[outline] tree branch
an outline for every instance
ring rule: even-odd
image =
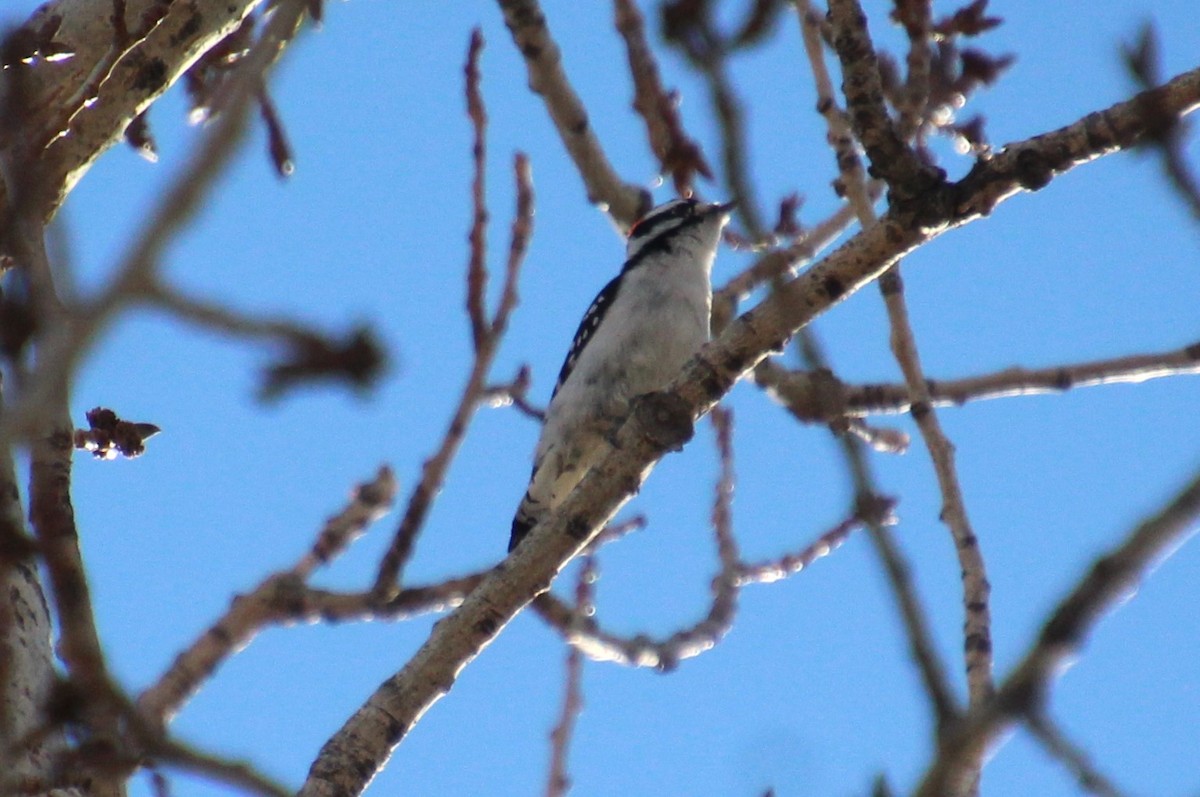
[[[1018,168],[1016,152],[1024,165],[1037,157],[1046,178],[1135,141],[1146,129],[1134,98],[1061,129],[1015,145],[975,168],[962,183],[949,186],[951,201],[939,192],[923,206],[890,211],[875,225],[859,233],[805,273],[779,287],[759,305],[731,323],[720,337],[704,347],[654,402],[640,402],[614,436],[614,450],[595,466],[568,498],[531,533],[530,539],[488,574],[457,610],[440,621],[426,642],[402,670],[387,679],[324,745],[300,793],[305,796],[358,794],[423,714],[452,688],[457,676],[534,596],[548,589],[557,572],[586,546],[603,524],[630,498],[659,459],[687,439],[678,432],[685,418],[695,419],[708,412],[739,378],[801,327],[870,282],[911,249],[973,219],[1008,196],[1045,185],[1029,183],[1029,168]],[[1200,103],[1200,72],[1198,68],[1155,90],[1172,113],[1183,114]]]
[[[620,178],[609,161],[589,121],[586,109],[571,85],[563,68],[561,51],[551,35],[545,17],[537,0],[497,0],[515,44],[525,60],[531,90],[540,97],[584,183],[589,202],[599,205],[608,213],[620,229],[625,230],[650,208],[651,198],[645,190]]]
[[[1135,384],[1159,378],[1200,374],[1200,341],[1178,349],[1034,369],[1018,367],[957,379],[926,379],[930,403],[935,406],[959,406],[972,401],[1058,393],[1078,388],[1128,383]],[[905,384],[846,384],[832,373],[816,370],[788,371],[779,366],[755,375],[774,399],[785,406],[800,421],[811,423],[829,422],[840,418],[902,413],[910,411],[912,402]]]
[[[1076,656],[1087,635],[1109,609],[1132,593],[1144,572],[1169,555],[1197,530],[1197,519],[1200,515],[1200,473],[1195,473],[1190,482],[1160,510],[1140,524],[1121,544],[1100,558],[1051,613],[1031,650],[1006,678],[992,698],[973,708],[942,747],[915,793],[916,797],[941,797],[960,788],[965,762],[976,759],[1000,739],[1003,733],[1019,719],[1042,710],[1054,680],[1065,670],[1064,664]]]
[[[39,210],[47,220],[94,161],[120,138],[128,125],[190,67],[205,52],[232,31],[262,0],[199,0],[165,5],[158,0],[126,0],[117,7],[111,0],[55,0],[38,8],[22,28],[32,35],[49,32],[58,49],[72,54],[70,58],[39,59],[28,65],[15,65],[10,68],[23,70],[24,91],[28,92],[30,107],[39,109],[37,115],[26,123],[18,136],[0,141],[2,156],[39,162]],[[124,8],[124,18],[114,20],[114,8]]]

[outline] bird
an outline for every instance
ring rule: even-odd
[[[626,259],[619,274],[602,288],[584,314],[559,373],[536,448],[529,486],[514,515],[508,551],[513,551],[531,529],[562,501],[611,448],[610,438],[637,396],[663,389],[710,337],[711,271],[721,236],[735,203],[709,203],[690,198],[673,199],[652,209],[631,227],[627,238]]]

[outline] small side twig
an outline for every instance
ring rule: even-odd
[[[854,208],[846,203],[823,221],[812,227],[785,248],[771,250],[760,257],[746,269],[733,277],[723,286],[713,292],[713,318],[712,327],[714,334],[720,334],[735,316],[738,303],[756,289],[775,280],[793,274],[802,263],[810,261],[842,235],[856,219]],[[874,197],[878,198],[882,184],[879,180],[873,182],[877,188]]]
[[[816,540],[798,551],[786,553],[765,561],[754,563],[741,563],[738,568],[738,581],[740,585],[753,584],[769,584],[800,572],[809,567],[819,559],[829,555],[843,544],[853,531],[865,525],[865,519],[857,513],[839,523],[819,536]]]
[[[140,290],[154,281],[162,253],[199,207],[240,141],[248,108],[269,70],[296,34],[305,13],[305,3],[300,0],[280,3],[244,62],[244,69],[229,84],[221,99],[222,111],[190,162],[168,190],[143,230],[122,257],[115,275],[95,300],[70,315],[68,331],[46,347],[30,377],[30,387],[0,425],[0,436],[19,438],[27,436],[46,407],[51,405],[52,392],[65,382],[87,349],[97,340],[100,331],[124,305],[140,296]]]
[[[567,767],[568,754],[575,726],[584,705],[582,687],[583,661],[578,648],[568,646],[565,667],[565,686],[563,700],[558,721],[550,733],[551,747],[551,762],[545,792],[546,797],[561,797],[569,791],[571,783]],[[574,613],[578,616],[590,615],[594,606],[594,585],[597,575],[597,565],[594,555],[587,555],[582,559],[575,589]]]
[[[616,28],[624,40],[635,91],[633,107],[644,120],[651,148],[660,163],[662,174],[671,174],[676,192],[683,196],[692,195],[695,173],[712,180],[713,173],[698,143],[686,133],[679,114],[675,94],[664,89],[655,56],[647,41],[644,20],[635,0],[615,0],[614,7]]]
[[[620,229],[625,230],[649,209],[652,200],[646,190],[622,180],[612,166],[589,122],[586,109],[570,83],[562,66],[561,51],[551,35],[545,16],[537,0],[497,0],[518,51],[524,56],[531,90],[541,98],[556,128],[586,187],[589,201],[603,207]]]
[[[1187,484],[1160,509],[1140,523],[1121,543],[1097,560],[1063,600],[1052,611],[1032,647],[990,698],[972,709],[939,748],[938,753],[915,792],[915,797],[939,797],[960,790],[965,777],[972,777],[974,763],[1016,722],[1043,709],[1053,682],[1065,671],[1064,664],[1076,657],[1089,632],[1111,608],[1134,592],[1138,582],[1148,570],[1162,561],[1200,529],[1200,471],[1192,474]]]
[[[1099,797],[1124,797],[1123,793],[1113,784],[1111,780],[1098,770],[1086,752],[1067,736],[1064,729],[1043,712],[1034,712],[1026,716],[1026,726],[1047,751],[1072,773],[1081,789]]]
[[[1200,182],[1189,167],[1183,150],[1188,126],[1183,121],[1166,114],[1152,103],[1145,103],[1144,112],[1155,128],[1147,142],[1159,152],[1166,176],[1196,220],[1200,222]],[[1135,44],[1122,46],[1122,55],[1128,70],[1140,89],[1152,89],[1162,82],[1158,36],[1154,26],[1148,22],[1142,29]]]
[[[516,153],[514,163],[517,202],[502,293],[493,316],[486,320],[484,291],[487,275],[481,249],[488,217],[481,177],[477,177],[470,238],[472,245],[468,268],[468,305],[475,346],[474,356],[468,379],[438,449],[423,464],[421,477],[410,495],[405,512],[389,547],[380,561],[372,591],[380,603],[386,602],[396,590],[432,503],[443,483],[450,464],[460,448],[470,422],[481,403],[487,400],[487,378],[510,316],[517,303],[517,279],[533,229],[533,191],[531,165],[525,153]],[[477,137],[473,152],[477,175],[481,174],[486,151],[483,142],[485,115],[482,109],[482,96],[476,87],[467,89],[469,113]],[[469,45],[465,73],[468,84],[479,81],[477,62],[482,46],[481,34],[476,29]]]
[[[275,781],[248,764],[240,761],[231,761],[223,757],[204,752],[166,737],[151,740],[144,751],[151,761],[167,765],[183,771],[201,775],[242,790],[267,797],[287,797],[293,793],[291,789]]]
[[[167,721],[216,669],[237,650],[249,643],[269,623],[295,619],[293,610],[303,605],[306,580],[318,566],[327,564],[339,555],[373,523],[389,511],[394,503],[397,485],[391,469],[383,465],[372,480],[356,486],[350,501],[341,511],[327,520],[310,550],[290,568],[270,575],[248,594],[238,597],[224,615],[177,657],[167,671],[138,697],[137,704],[143,714],[157,723]]]
[[[881,498],[861,443],[852,436],[840,432],[836,424],[830,424],[830,429],[838,443],[851,475],[854,486],[854,517],[861,517],[867,526],[874,549],[884,569],[884,573],[900,614],[912,657],[931,705],[939,739],[958,718],[959,711],[944,664],[938,654],[928,625],[927,614],[920,602],[908,563],[888,528],[890,506]],[[801,354],[809,368],[827,371],[827,360],[812,338],[801,339]]]
[[[523,364],[519,369],[515,377],[509,382],[490,385],[484,391],[484,401],[493,407],[514,406],[522,413],[539,422],[543,422],[545,418],[545,410],[532,404],[528,399],[528,390],[531,383],[531,373],[528,365]]]
[[[938,407],[959,406],[974,401],[1058,393],[1079,388],[1130,383],[1135,384],[1159,378],[1200,374],[1200,341],[1177,349],[1033,369],[1018,367],[956,379],[926,379],[931,404]],[[857,418],[910,412],[912,404],[907,384],[846,384],[830,372],[819,370],[790,371],[767,360],[755,371],[755,378],[773,399],[786,406],[796,419],[808,423],[830,422],[838,418]]]

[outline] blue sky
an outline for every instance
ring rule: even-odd
[[[164,428],[141,460],[104,463],[79,458],[73,491],[101,629],[114,670],[132,691],[150,684],[187,642],[269,571],[293,563],[354,484],[388,461],[408,492],[441,435],[468,369],[469,337],[462,305],[469,217],[470,131],[463,109],[461,69],[471,27],[484,29],[483,86],[489,111],[490,263],[502,267],[512,209],[511,153],[530,153],[537,195],[537,228],[521,280],[521,302],[493,373],[498,382],[529,362],[535,400],[544,403],[581,311],[620,265],[622,246],[604,217],[589,206],[492,2],[397,3],[360,0],[329,4],[324,28],[304,34],[273,78],[272,91],[296,152],[296,173],[285,183],[274,178],[258,128],[195,223],[169,251],[164,269],[180,287],[248,311],[294,316],[335,330],[370,321],[394,353],[389,376],[365,399],[336,389],[311,390],[265,408],[253,399],[263,352],[140,311],[110,327],[74,387],[75,416],[98,404]],[[734,629],[718,647],[667,675],[590,663],[570,765],[575,794],[786,795],[863,795],[878,772],[902,790],[916,781],[931,753],[930,721],[879,566],[864,538],[853,538],[834,555],[784,583],[745,589]],[[1178,348],[1200,339],[1200,236],[1146,154],[1122,154],[1091,164],[912,255],[903,266],[912,317],[928,375],[941,378]],[[1045,615],[1092,559],[1167,498],[1200,463],[1199,381],[1196,376],[967,405],[940,414],[957,450],[966,501],[990,569],[998,676],[1020,658]],[[1180,795],[1200,792],[1193,748],[1200,729],[1200,628],[1193,618],[1200,553],[1187,545],[1100,627],[1054,692],[1052,714],[1133,794]],[[324,739],[424,641],[434,617],[405,623],[271,629],[219,671],[172,726],[186,739],[252,763],[296,787]],[[527,795],[542,791],[562,685],[563,645],[535,616],[518,617],[409,736],[373,788],[374,793]],[[1128,96],[1131,88],[1114,53],[1149,18],[1160,25],[1166,75],[1194,67],[1200,39],[1192,2],[1021,3],[992,2],[1006,23],[979,44],[1018,59],[999,84],[973,101],[997,144],[1053,129]],[[599,619],[618,632],[666,634],[704,613],[715,558],[706,524],[716,467],[708,423],[684,452],[664,461],[628,510],[647,513],[651,525],[603,552]],[[846,475],[827,431],[797,426],[753,387],[739,384],[728,400],[737,420],[735,525],[747,560],[798,547],[840,519],[850,498]],[[502,555],[538,429],[511,409],[479,414],[407,570],[414,583],[486,568]],[[755,183],[765,204],[798,189],[810,224],[834,208],[833,167],[794,17],[786,13],[768,48],[737,60],[733,71],[747,106]],[[150,115],[161,161],[151,166],[125,147],[108,152],[81,182],[60,217],[80,291],[98,287],[196,143],[181,92],[172,90]],[[545,11],[598,134],[623,178],[650,185],[655,177],[606,3],[545,2]],[[918,442],[907,455],[872,458],[883,489],[900,500],[897,532],[961,695],[959,574],[927,456]],[[897,381],[881,300],[872,287],[815,323],[839,375],[850,381]],[[1068,775],[1020,732],[999,751],[984,774],[985,794],[1076,795]],[[718,161],[705,90],[676,56],[660,51],[666,83],[681,88],[685,123]],[[392,515],[316,582],[361,589],[395,525]],[[207,781],[174,777],[174,795],[227,794]],[[718,285],[745,265],[742,255],[722,251],[713,278]],[[896,43],[882,3],[868,4],[876,37]],[[878,420],[915,434],[908,418]],[[970,163],[947,159],[952,176]]]

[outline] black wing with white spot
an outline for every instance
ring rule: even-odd
[[[604,316],[615,300],[620,286],[620,276],[612,280],[601,290],[585,313],[576,332],[569,350],[559,374],[551,399],[555,397],[574,368],[579,358],[601,323]]]

